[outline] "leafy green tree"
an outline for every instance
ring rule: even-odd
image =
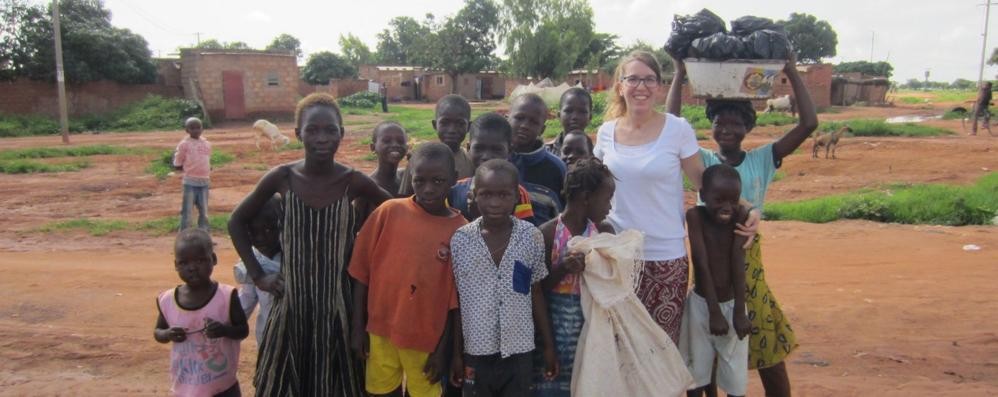
[[[674,69],[672,59],[663,47],[655,47],[644,41],[638,39],[635,43],[623,49],[616,58],[611,59],[602,65],[601,69],[609,74],[613,74],[620,60],[632,52],[637,51],[644,51],[652,53],[662,68],[662,74],[671,73]]]
[[[358,37],[348,32],[346,36],[340,34],[338,42],[341,50],[344,56],[350,64],[356,68],[361,65],[374,63],[375,59],[369,47]]]
[[[505,52],[508,57],[506,65],[510,73],[517,76],[541,78],[547,77],[558,78],[566,75],[571,70],[579,56],[588,47],[593,36],[593,12],[588,2],[584,0],[503,0],[500,22],[501,31],[500,36],[505,45]]]
[[[852,62],[843,62],[835,65],[834,70],[835,73],[842,73],[859,72],[868,75],[889,78],[892,76],[893,70],[893,66],[889,63],[882,61],[877,62],[857,61]]]
[[[283,33],[273,39],[271,43],[265,47],[265,50],[270,51],[287,51],[292,53],[299,60],[303,57],[303,52],[301,48],[301,44],[299,39],[287,33]]]
[[[409,16],[400,16],[392,19],[389,23],[389,27],[378,34],[377,53],[379,63],[391,65],[410,65],[419,61],[424,49],[424,42],[431,32],[431,28],[424,23],[424,25]]]
[[[225,45],[221,42],[215,39],[206,39],[201,41],[200,41],[195,45],[191,48],[204,49],[209,49],[218,50],[225,49]]]
[[[309,58],[302,71],[303,79],[310,84],[328,84],[330,79],[334,79],[351,78],[356,77],[357,70],[343,57],[328,51],[323,51],[312,54]]]
[[[800,62],[805,63],[819,63],[823,58],[836,56],[837,34],[827,21],[819,20],[813,15],[802,13],[791,13],[790,18],[779,22],[784,28]]]
[[[950,88],[960,90],[972,90],[976,88],[977,84],[975,81],[973,81],[961,78],[957,78],[954,82],[950,84]]]
[[[994,65],[998,64],[998,48],[995,48],[992,53],[990,57],[987,61],[988,66],[989,65]]]
[[[156,77],[156,68],[144,38],[126,29],[117,28],[111,25],[111,14],[100,0],[60,0],[61,39],[63,48],[64,73],[68,82],[75,83],[99,80],[109,80],[124,83],[152,83]],[[3,19],[0,33],[0,76],[8,79],[22,76],[38,80],[55,80],[55,54],[50,5],[33,5],[27,2],[15,0],[7,0],[0,4],[0,15]]]
[[[436,30],[426,42],[424,49],[424,55],[421,64],[435,70],[441,70],[450,76],[452,81],[456,81],[458,75],[465,73],[476,73],[490,66],[493,62],[492,53],[496,47],[494,26],[498,24],[499,10],[491,0],[467,0],[463,8],[453,18],[448,18]],[[456,89],[456,85],[452,85],[452,93]]]
[[[225,49],[236,50],[249,50],[253,49],[246,43],[241,41],[236,41],[234,42],[226,42],[225,45]]]
[[[584,68],[591,69],[599,68],[613,59],[619,58],[623,50],[616,42],[620,37],[616,35],[607,33],[595,33],[592,37],[587,47],[586,46],[576,59],[573,68],[578,69]]]

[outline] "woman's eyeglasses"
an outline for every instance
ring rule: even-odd
[[[627,86],[633,88],[637,88],[642,82],[648,88],[655,88],[659,86],[660,82],[658,78],[653,76],[645,77],[643,78],[635,76],[626,76],[620,80]]]

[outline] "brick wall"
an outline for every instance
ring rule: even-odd
[[[287,117],[292,116],[299,92],[299,75],[296,59],[293,55],[261,52],[217,52],[183,49],[181,54],[182,64],[181,74],[184,82],[192,78],[196,79],[200,85],[201,97],[207,110],[213,119],[224,120],[225,108],[222,75],[223,71],[238,71],[243,73],[243,91],[247,118],[254,118],[260,116]],[[185,94],[191,97],[190,88],[185,85]]]
[[[298,91],[299,96],[303,97],[314,92],[321,92],[330,94],[337,98],[345,97],[353,94],[359,92],[367,91],[368,87],[368,81],[357,79],[333,79],[326,85],[311,85],[303,80],[299,80]]]
[[[833,65],[829,64],[818,64],[816,65],[799,65],[798,70],[803,80],[814,103],[817,108],[826,108],[831,106],[831,85]],[[775,81],[773,90],[775,98],[785,95],[792,95],[792,88],[785,75],[781,72],[777,77]],[[757,110],[765,108],[765,101],[755,101]]]
[[[73,117],[89,114],[97,114],[106,113],[143,99],[149,95],[183,98],[182,87],[158,84],[126,85],[108,81],[100,81],[80,84],[66,84],[68,114]],[[39,114],[58,118],[58,94],[55,82],[20,79],[12,82],[0,82],[0,113],[19,114]]]

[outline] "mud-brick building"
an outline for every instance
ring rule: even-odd
[[[212,120],[233,120],[265,117],[272,118],[290,118],[293,114],[299,90],[299,73],[296,57],[290,53],[242,50],[181,49],[181,78],[184,94],[187,98],[201,100]]]

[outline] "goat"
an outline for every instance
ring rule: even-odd
[[[796,116],[796,109],[795,102],[790,95],[783,95],[785,96],[769,99],[767,100],[766,105],[766,112],[773,112],[778,111],[785,112],[789,111],[792,115]]]
[[[269,138],[271,142],[271,148],[276,149],[278,141],[282,147],[290,143],[290,139],[281,133],[279,129],[275,125],[264,119],[260,119],[253,124],[253,128],[258,132],[255,137],[256,147],[260,149],[260,138],[263,137]]]
[[[818,158],[818,149],[825,146],[825,158],[828,159],[830,151],[832,159],[836,158],[835,153],[839,139],[846,132],[854,132],[848,125],[836,131],[822,134],[814,134],[814,144],[812,148],[812,158]]]

